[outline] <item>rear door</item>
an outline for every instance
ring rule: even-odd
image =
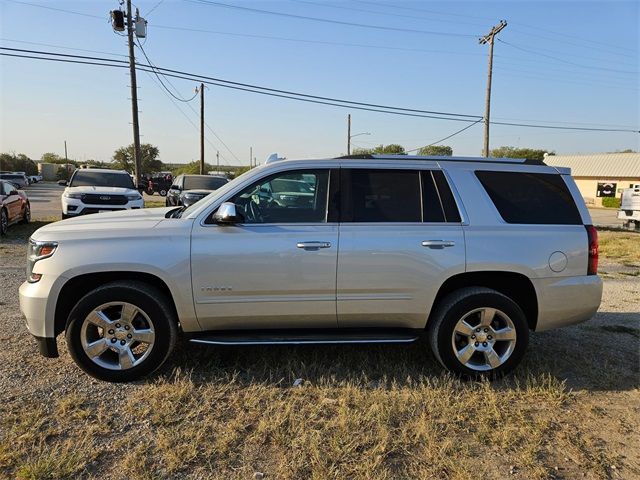
[[[447,277],[465,271],[465,248],[460,215],[444,174],[439,170],[361,167],[341,169],[341,200],[340,247],[338,255],[337,298],[338,323],[340,327],[384,327],[423,328],[437,291]]]

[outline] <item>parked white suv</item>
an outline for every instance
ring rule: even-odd
[[[91,213],[107,212],[117,210],[139,209],[144,207],[143,198],[137,190],[130,175],[125,171],[121,171],[105,169],[76,169],[61,197],[63,219]]]
[[[188,208],[167,208],[111,213],[54,223],[37,230],[30,240],[27,281],[20,288],[20,303],[30,332],[38,339],[43,356],[57,357],[56,336],[65,331],[69,351],[79,366],[92,376],[108,381],[129,381],[154,371],[167,359],[180,333],[190,342],[217,345],[337,343],[410,343],[425,334],[437,360],[450,371],[469,377],[492,377],[511,371],[524,356],[530,330],[540,331],[586,321],[599,309],[603,284],[597,274],[597,234],[568,170],[522,160],[396,156],[364,156],[323,160],[281,161],[255,168]],[[276,184],[293,180],[307,183],[308,188],[284,202],[274,194]]]

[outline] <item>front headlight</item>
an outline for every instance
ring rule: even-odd
[[[130,194],[132,195],[127,195],[127,200],[132,201],[141,200],[142,198],[143,197],[138,194]]]
[[[29,239],[27,262],[27,281],[30,283],[34,283],[39,281],[41,277],[41,274],[34,274],[33,271],[34,266],[37,261],[50,257],[54,254],[58,246],[57,242],[40,242]]]
[[[62,195],[66,198],[77,199],[81,199],[83,194],[79,193],[74,193],[66,192]]]

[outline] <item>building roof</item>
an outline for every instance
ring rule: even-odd
[[[599,154],[557,155],[550,155],[545,157],[544,161],[547,165],[557,167],[567,167],[571,169],[572,176],[577,177],[612,178],[621,178],[625,177],[640,178],[640,153],[599,153]]]

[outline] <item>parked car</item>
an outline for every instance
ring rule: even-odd
[[[622,193],[620,209],[618,211],[617,218],[623,220],[624,226],[630,228],[640,229],[640,184],[633,184],[630,188],[624,189]]]
[[[166,196],[173,182],[173,175],[164,173],[166,174],[157,174],[153,176],[149,179],[147,193],[151,195],[157,192],[160,196]]]
[[[42,180],[42,176],[36,175],[30,175],[32,176],[28,176],[28,179],[31,184],[36,183],[37,183]]]
[[[0,180],[5,180],[10,182],[16,185],[20,188],[24,188],[28,186],[29,182],[25,174],[19,173],[2,173],[0,176]]]
[[[25,193],[19,190],[10,182],[0,180],[0,235],[5,235],[10,225],[20,222],[25,223],[29,223],[30,219],[30,203]]]
[[[175,180],[167,194],[166,201],[166,206],[190,206],[224,185],[229,182],[227,177],[207,175],[179,175]]]
[[[72,175],[70,180],[61,197],[62,209],[62,218],[64,219],[81,215],[119,210],[138,209],[144,207],[144,202],[142,197],[135,187],[132,179],[126,171],[93,168],[91,169],[77,169]]]
[[[130,381],[154,371],[168,358],[180,333],[189,342],[212,345],[376,343],[411,343],[424,336],[438,361],[453,373],[472,378],[501,376],[516,368],[526,351],[530,331],[542,331],[586,321],[599,309],[603,283],[597,275],[598,241],[587,210],[568,169],[547,167],[544,163],[523,160],[452,157],[362,156],[323,160],[277,161],[251,170],[187,209],[170,208],[108,213],[92,218],[78,218],[42,227],[30,239],[26,281],[20,288],[20,305],[29,331],[37,338],[43,356],[57,357],[56,336],[65,331],[69,352],[77,364],[93,377],[110,381]],[[312,201],[284,205],[267,187],[283,180],[298,180],[302,174],[314,187]]]

